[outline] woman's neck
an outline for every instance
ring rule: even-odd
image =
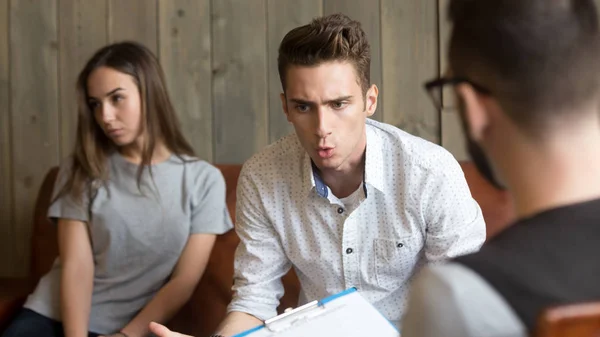
[[[142,159],[143,151],[141,146],[130,146],[122,147],[118,149],[119,153],[128,161],[137,164],[142,164]],[[160,163],[167,160],[171,156],[171,152],[169,150],[164,144],[163,142],[157,142],[152,153],[151,160],[151,164],[155,164]]]

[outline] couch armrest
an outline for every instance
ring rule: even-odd
[[[24,278],[0,278],[0,333],[9,325],[11,321],[23,305],[29,293],[33,292],[33,283],[31,280]]]

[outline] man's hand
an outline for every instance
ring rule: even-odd
[[[154,334],[159,337],[192,337],[192,336],[180,334],[180,333],[170,331],[168,328],[160,324],[153,322],[151,322],[149,326],[150,331]]]

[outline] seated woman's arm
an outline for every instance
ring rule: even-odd
[[[61,272],[60,296],[61,312],[65,337],[87,337],[93,287],[94,265],[91,244],[87,224],[81,221],[65,219],[58,219],[58,236],[59,256],[62,267]]]
[[[121,330],[130,337],[139,337],[146,336],[149,332],[149,322],[153,322],[165,323],[178,312],[178,311],[191,297],[207,265],[216,237],[214,234],[192,234],[189,238],[187,243],[174,269],[174,271],[170,279],[161,289],[157,294],[128,325]]]

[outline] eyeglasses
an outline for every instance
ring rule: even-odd
[[[425,89],[432,100],[435,107],[441,111],[443,107],[442,97],[442,93],[445,86],[449,85],[454,86],[461,83],[467,83],[471,85],[475,90],[483,94],[490,95],[491,91],[488,89],[469,80],[469,79],[461,77],[456,77],[454,78],[439,78],[425,83],[424,86]]]

